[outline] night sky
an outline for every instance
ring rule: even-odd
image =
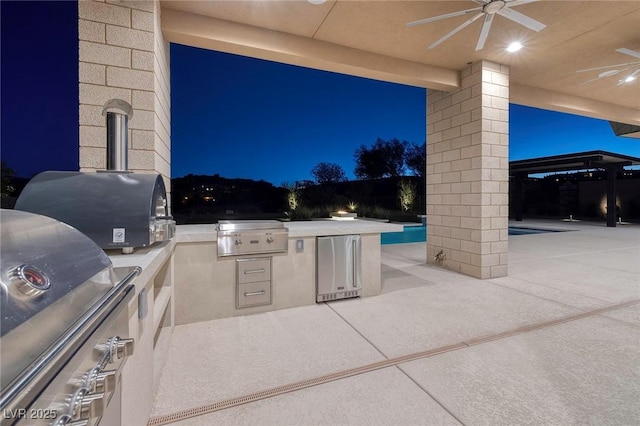
[[[310,171],[319,162],[339,163],[349,178],[353,178],[354,152],[361,145],[371,145],[378,139],[396,138],[419,144],[425,142],[425,89],[347,76],[177,45],[171,45],[172,156],[172,178],[192,173],[267,180],[277,185],[312,178]],[[1,158],[21,176],[27,177],[44,170],[78,170],[77,2],[31,2],[17,3],[2,1],[0,5],[2,53],[1,82]],[[510,116],[510,160],[599,149],[640,157],[640,142],[636,139],[616,137],[606,121],[511,105]]]
[[[77,2],[24,2],[0,1],[0,83],[1,112],[0,137],[0,158],[16,171],[17,176],[28,177],[43,170],[78,170],[79,160],[78,146],[79,142],[78,127],[78,43]]]

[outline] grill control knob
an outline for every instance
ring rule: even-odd
[[[101,371],[99,367],[96,367],[88,372],[84,379],[82,381],[84,387],[87,387],[90,392],[99,392],[107,394],[112,392],[115,390],[116,382],[116,370]]]
[[[123,339],[117,336],[110,339],[109,352],[109,360],[112,364],[124,358],[133,354],[134,350],[134,339]]]
[[[74,419],[79,420],[86,420],[102,416],[104,411],[104,393],[93,393],[91,394],[87,394],[80,399],[74,411]]]
[[[66,426],[89,426],[90,424],[90,420],[86,419],[88,420],[84,420],[76,421],[70,423],[66,423]]]
[[[110,393],[114,391],[116,386],[116,370],[110,370],[101,372],[96,375],[96,391],[104,393]]]
[[[89,389],[85,388],[80,388],[72,397],[69,406],[70,406],[71,420],[74,421],[82,421],[103,416],[104,408],[104,393],[90,393]]]
[[[266,240],[267,243],[269,244],[273,243],[274,239],[272,237],[268,237]]]
[[[57,417],[56,421],[51,425],[54,426],[60,426],[68,425],[72,424],[70,423],[72,419],[70,415],[68,414],[64,414],[62,415]]]
[[[236,245],[240,245],[242,244],[242,240],[238,239],[235,240],[235,245],[238,246]]]

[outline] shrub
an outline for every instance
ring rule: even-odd
[[[399,184],[398,198],[400,203],[401,209],[405,212],[411,210],[415,201],[416,197],[416,186],[412,183],[408,181],[403,179]]]

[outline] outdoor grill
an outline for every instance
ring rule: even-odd
[[[135,293],[132,282],[141,270],[137,267],[114,268],[103,250],[90,239],[77,230],[54,219],[22,211],[0,210],[0,315],[0,374],[2,425],[26,424],[120,425],[120,376],[124,358],[133,352],[133,340],[129,339],[128,302]]]
[[[132,115],[132,107],[123,100],[111,100],[104,105],[103,113],[106,117],[107,141],[107,170],[93,173],[49,171],[38,174],[26,186],[16,202],[15,209],[27,211],[51,217],[75,227],[93,240],[104,249],[122,249],[123,253],[131,253],[136,247],[147,247],[155,243],[171,239],[175,233],[175,222],[169,214],[166,190],[162,176],[158,174],[134,174],[128,170],[128,117]]]
[[[218,248],[218,256],[233,256],[263,254],[284,252],[288,252],[288,230],[281,221],[274,220],[222,220],[218,222],[218,234],[217,238]]]

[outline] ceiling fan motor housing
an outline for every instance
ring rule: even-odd
[[[496,13],[503,8],[506,4],[506,2],[502,0],[494,0],[484,6],[483,7],[482,11],[487,14],[494,14]]]

